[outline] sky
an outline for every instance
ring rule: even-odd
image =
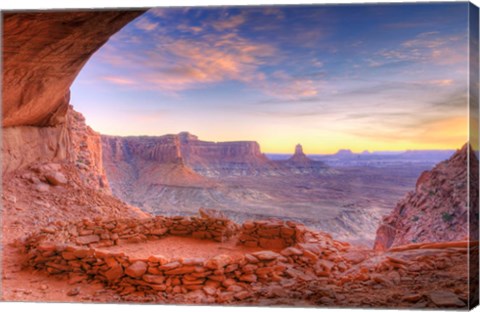
[[[350,149],[355,152],[383,150],[430,149],[453,149],[461,147],[467,140],[468,30],[468,7],[466,3],[414,4],[220,7],[160,8],[151,9],[124,27],[92,56],[80,73],[71,89],[71,102],[76,110],[84,114],[89,125],[99,133],[113,135],[162,135],[187,131],[209,141],[257,141],[265,153],[292,153],[297,143],[302,143],[305,153],[332,153],[340,149]]]

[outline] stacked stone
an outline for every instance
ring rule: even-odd
[[[186,217],[156,217],[147,219],[99,220],[89,220],[68,224],[59,223],[28,239],[26,243],[28,254],[28,264],[37,269],[44,270],[51,274],[64,274],[69,276],[69,283],[76,283],[86,280],[99,280],[123,296],[153,294],[173,297],[179,294],[193,294],[209,302],[226,303],[238,300],[247,300],[254,295],[255,284],[279,283],[284,279],[308,281],[321,277],[334,277],[348,269],[351,264],[340,254],[348,248],[325,234],[305,230],[302,225],[291,222],[269,221],[248,222],[242,226],[242,236],[249,229],[263,243],[262,238],[271,239],[282,239],[282,244],[297,244],[283,248],[278,248],[279,252],[264,250],[233,258],[228,255],[218,255],[209,259],[197,258],[167,258],[156,254],[144,259],[134,258],[122,253],[115,253],[95,248],[109,240],[114,244],[121,240],[137,240],[140,234],[149,239],[154,236],[171,235],[190,235],[201,230],[210,233],[208,229],[219,227],[225,231],[223,237],[234,234],[236,227],[228,228],[231,224],[222,220],[222,224],[208,218]],[[189,221],[194,230],[182,232],[178,225],[186,226]],[[216,239],[213,233],[210,239]],[[350,256],[353,260],[359,258]]]
[[[241,229],[241,233],[239,237],[239,243],[249,247],[258,247],[276,249],[282,249],[289,246],[292,246],[297,243],[303,242],[303,238],[305,233],[305,227],[301,224],[290,221],[274,220],[261,220],[259,221],[248,221],[243,224]]]
[[[218,218],[178,216],[170,217],[157,216],[152,218],[138,219],[120,219],[116,220],[86,219],[75,223],[65,224],[55,224],[43,229],[44,240],[48,240],[53,242],[73,244],[82,246],[97,247],[107,247],[124,243],[137,243],[153,239],[157,239],[168,235],[194,237],[200,239],[207,239],[222,242],[228,240],[237,232],[238,226],[232,220]]]

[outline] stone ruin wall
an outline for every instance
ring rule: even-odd
[[[170,295],[195,291],[202,291],[215,302],[222,303],[245,299],[252,295],[249,289],[252,283],[261,282],[279,281],[283,278],[290,278],[302,273],[292,267],[313,267],[312,275],[324,276],[347,269],[336,252],[343,247],[327,236],[322,245],[305,243],[308,232],[302,225],[286,221],[250,221],[241,226],[225,218],[197,217],[169,217],[157,216],[152,218],[136,219],[102,220],[101,219],[85,220],[73,223],[58,222],[29,237],[26,241],[27,265],[52,274],[68,275],[69,283],[73,284],[86,280],[95,280],[100,281],[124,297],[137,292]],[[208,259],[198,258],[166,258],[155,254],[145,259],[132,258],[123,253],[105,251],[98,248],[129,243],[139,243],[146,240],[159,239],[168,235],[174,235],[213,240],[220,242],[235,238],[239,244],[262,247],[266,249],[234,258],[223,254]]]

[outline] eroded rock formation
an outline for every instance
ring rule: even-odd
[[[407,194],[397,205],[392,213],[384,218],[377,232],[374,248],[378,250],[383,250],[392,247],[412,243],[450,241],[468,238],[469,205],[468,200],[468,170],[467,162],[470,157],[472,164],[477,164],[476,155],[469,150],[468,145],[464,145],[461,149],[456,152],[451,158],[438,164],[430,171],[423,172],[417,181],[415,190]],[[477,173],[470,177],[471,183],[478,183],[478,170],[472,170],[471,173]],[[472,223],[479,219],[472,210]],[[478,208],[478,200],[472,205]],[[473,197],[478,199],[478,195]]]
[[[116,32],[129,22],[144,12],[144,10],[133,10],[125,11],[118,10],[114,11],[38,12],[9,12],[3,14],[3,36],[2,47],[3,51],[2,108],[3,127],[22,126],[53,126],[64,123],[69,103],[69,89],[73,81],[90,56],[106,42],[112,34]]]

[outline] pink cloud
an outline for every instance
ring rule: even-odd
[[[135,81],[128,78],[123,77],[119,76],[103,76],[105,77],[101,77],[101,79],[114,84],[121,85],[135,85],[136,83]]]
[[[211,23],[212,27],[216,29],[218,31],[228,30],[236,28],[244,23],[246,19],[245,16],[241,15],[235,15],[222,20],[219,20]]]
[[[134,25],[139,29],[142,30],[149,32],[155,30],[158,26],[159,24],[155,22],[153,22],[147,18],[145,17],[143,17],[136,21]]]

